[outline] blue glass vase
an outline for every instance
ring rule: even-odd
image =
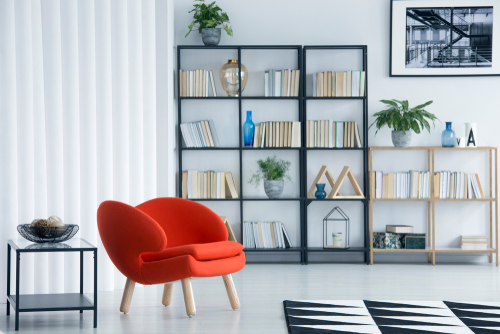
[[[454,147],[455,145],[455,132],[453,131],[451,126],[452,122],[446,122],[446,128],[442,133],[442,146],[445,147]]]
[[[253,146],[255,127],[254,123],[252,121],[252,113],[251,111],[247,111],[247,117],[246,121],[243,126],[244,142],[244,146]]]
[[[324,189],[325,188],[325,184],[323,183],[320,183],[316,184],[316,186],[317,189],[315,193],[315,197],[318,199],[324,199],[326,197],[326,193]]]

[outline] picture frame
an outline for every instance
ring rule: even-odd
[[[500,0],[391,0],[390,25],[390,40],[389,73],[390,77],[423,77],[500,76]]]

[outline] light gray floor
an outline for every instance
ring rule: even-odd
[[[409,265],[395,264],[376,264],[372,266],[357,264],[269,265],[247,265],[245,269],[233,276],[242,306],[237,312],[231,310],[222,279],[218,277],[192,280],[198,314],[190,319],[186,316],[180,282],[175,284],[172,303],[168,308],[161,305],[161,286],[136,288],[129,314],[125,315],[118,312],[122,290],[99,293],[98,328],[92,329],[92,311],[85,311],[82,316],[77,312],[21,313],[19,333],[149,333],[270,333],[287,334],[283,313],[282,301],[286,299],[307,300],[331,300],[354,299],[393,300],[500,301],[499,269],[489,264],[440,265],[416,264]],[[5,304],[1,304],[0,331],[14,333],[14,316],[5,317]]]

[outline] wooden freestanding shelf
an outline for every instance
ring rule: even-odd
[[[373,151],[427,151],[428,169],[433,177],[435,172],[434,167],[434,157],[436,151],[463,151],[478,150],[489,151],[489,196],[481,199],[443,199],[433,197],[434,193],[434,181],[432,176],[430,179],[430,198],[426,199],[397,199],[373,198],[370,196],[371,192],[368,193],[369,199],[369,255],[370,264],[373,264],[373,252],[400,253],[428,253],[428,259],[435,266],[436,253],[489,253],[490,257],[490,262],[493,262],[493,255],[496,254],[496,263],[497,267],[499,263],[498,252],[498,202],[497,198],[498,188],[497,147],[456,147],[452,148],[436,147],[409,147],[405,148],[387,147],[370,147],[368,159],[368,172],[373,171]],[[403,201],[423,201],[428,203],[428,220],[427,239],[428,247],[425,249],[373,249],[373,202],[390,201],[394,202]],[[464,250],[460,248],[435,248],[435,202],[451,202],[453,201],[460,202],[489,202],[490,206],[490,222],[489,237],[490,243],[489,248],[482,250]],[[493,167],[495,175],[493,179]]]

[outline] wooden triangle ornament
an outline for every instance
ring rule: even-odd
[[[233,231],[226,216],[219,216],[223,221],[227,229],[228,233],[228,241],[233,241],[237,242],[237,240]]]
[[[314,197],[315,189],[315,185],[321,181],[324,176],[326,176],[329,183],[333,190],[335,183],[335,182],[332,175],[327,166],[322,166],[319,172],[312,185],[307,194],[307,198],[316,198]],[[340,196],[340,191],[339,194]]]
[[[334,198],[365,198],[361,189],[355,178],[353,173],[349,166],[345,166],[342,171],[334,187],[332,187],[332,191],[328,194],[327,198],[331,199]],[[347,175],[357,195],[353,196],[341,196],[339,190]]]

